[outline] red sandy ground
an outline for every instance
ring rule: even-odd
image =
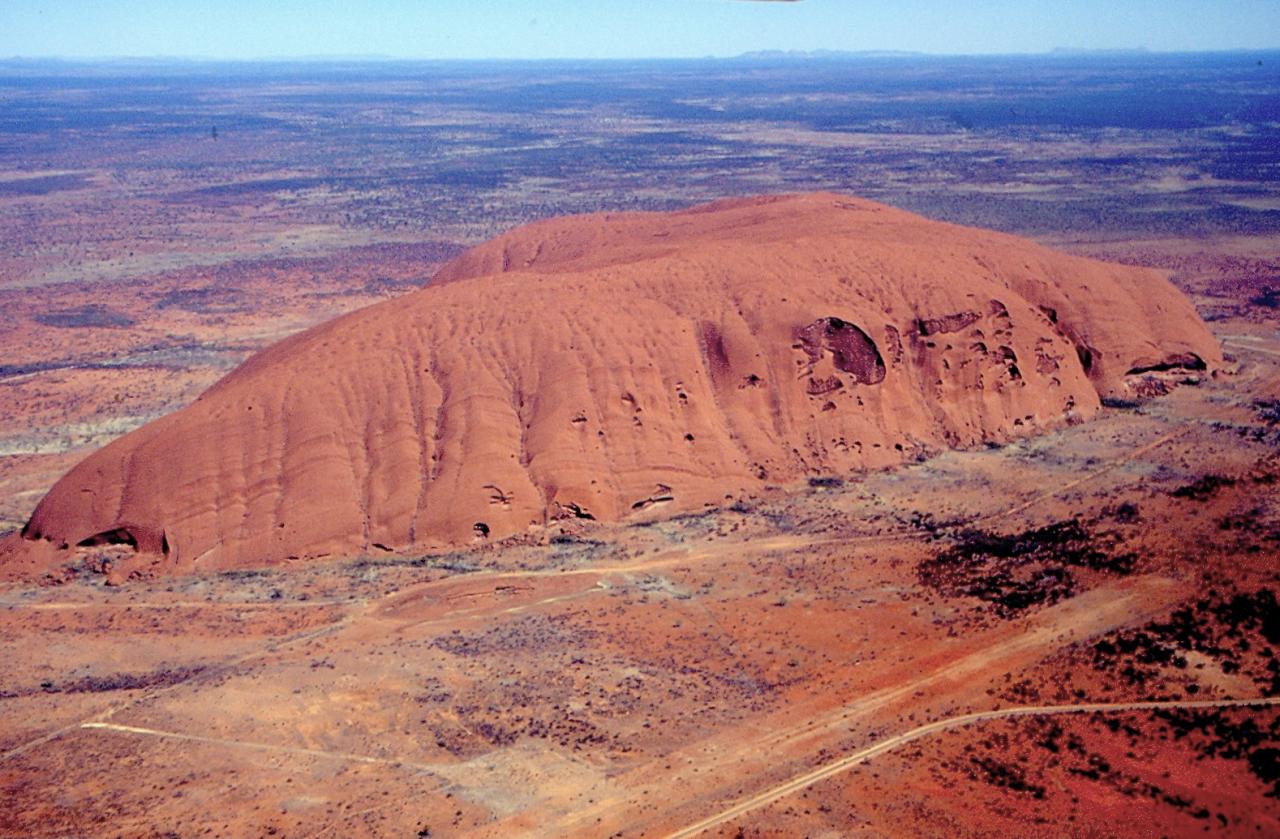
[[[1274,588],[1278,532],[1276,430],[1253,404],[1275,390],[1277,340],[1263,336],[1233,374],[1129,409],[1108,409],[1097,421],[992,451],[959,452],[830,487],[777,489],[733,508],[635,527],[576,524],[552,543],[175,579],[104,590],[94,574],[51,588],[11,586],[0,619],[4,723],[0,742],[3,834],[159,835],[170,829],[208,835],[663,835],[702,820],[825,763],[936,718],[1010,704],[1192,696],[1198,699],[1267,695],[1275,644],[1248,628],[1249,649],[1217,654],[1182,650],[1187,667],[1163,666],[1144,688],[1092,663],[1096,643],[1149,627],[1203,597]],[[933,735],[712,829],[720,835],[924,834],[1111,835],[1150,826],[1170,835],[1274,832],[1278,808],[1248,764],[1250,753],[1276,745],[1275,711],[1236,709],[1220,717],[1261,726],[1261,740],[1246,743],[1202,724],[1177,739],[1166,721],[1147,712],[1105,716],[989,722]],[[1071,566],[1071,590],[1007,617],[989,601],[943,591],[921,579],[920,568],[971,530],[1015,534],[1074,517],[1106,555],[1134,555],[1127,573]],[[1230,629],[1207,611],[1198,617],[1217,639]],[[1249,528],[1223,527],[1247,514]],[[1197,485],[1206,474],[1232,481]]]
[[[212,268],[193,267],[129,281],[63,283],[38,289],[0,289],[0,346],[5,347],[3,363],[9,368],[0,385],[0,529],[20,526],[52,482],[91,451],[128,429],[187,404],[251,353],[293,332],[424,283],[454,249],[431,244],[373,246],[349,249],[324,257],[240,261]],[[103,325],[76,326],[86,318]],[[57,327],[40,322],[54,316]]]
[[[1174,378],[1222,369],[1221,351],[1184,296],[1154,272],[1071,257],[1013,237],[935,222],[882,205],[828,192],[726,200],[673,213],[587,215],[530,224],[466,253],[445,267],[429,287],[295,336],[254,358],[189,406],[86,457],[40,504],[19,540],[9,540],[0,573],[40,573],[73,560],[72,546],[123,538],[139,546],[141,574],[204,572],[385,548],[415,550],[532,533],[562,515],[617,522],[656,502],[690,512],[807,476],[881,468],[941,450],[999,443],[1091,418],[1101,398],[1130,396],[1165,385],[1147,373],[1172,369]]]
[[[1130,408],[1106,409],[1096,421],[995,450],[948,453],[898,470],[848,478],[840,486],[768,488],[730,508],[625,528],[566,521],[550,542],[416,557],[380,552],[363,560],[133,583],[106,589],[97,573],[72,574],[61,586],[7,584],[0,593],[0,835],[512,835],[663,835],[705,819],[828,762],[944,716],[1018,704],[1274,695],[1275,642],[1253,627],[1224,643],[1231,626],[1210,609],[1193,612],[1215,649],[1208,652],[1165,639],[1185,665],[1143,663],[1140,651],[1098,664],[1097,644],[1155,632],[1179,610],[1278,587],[1277,425],[1265,408],[1280,398],[1280,342],[1272,309],[1246,303],[1272,280],[1264,241],[1069,245],[1078,251],[1172,267],[1235,360],[1231,373]],[[1278,744],[1275,710],[1234,708],[1214,718],[1148,712],[987,722],[934,734],[713,828],[713,835],[955,835],[1275,834],[1279,807],[1249,759]],[[5,381],[4,438],[30,444],[38,431],[89,422],[52,452],[0,458],[0,514],[16,526],[58,474],[113,431],[94,424],[143,419],[187,401],[237,359],[273,336],[390,293],[360,285],[381,275],[409,283],[430,274],[434,254],[351,253],[324,267],[300,262],[198,276],[190,269],[125,287],[65,286],[42,292],[39,312],[25,293],[0,293],[6,346],[22,364],[57,363],[58,369]],[[1012,535],[1075,518],[1105,554],[1136,557],[1128,573],[1070,567],[1071,590],[1005,618],[980,599],[923,582],[920,568],[975,530]],[[33,316],[95,304],[137,320],[132,329],[34,328]],[[89,366],[159,344],[159,362],[118,369]],[[200,312],[158,303],[172,292],[195,291]],[[190,343],[226,351],[197,361],[180,353]],[[1142,671],[1141,685],[1122,676],[1126,666]]]

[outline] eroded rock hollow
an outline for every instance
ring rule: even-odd
[[[555,219],[522,227],[460,256],[428,287],[299,334],[253,357],[188,407],[114,441],[73,468],[41,502],[5,561],[38,548],[50,557],[95,540],[130,545],[172,571],[213,570],[319,556],[503,538],[565,515],[615,521],[662,504],[673,511],[720,503],[770,483],[890,465],[924,452],[1009,439],[1093,415],[1103,395],[1127,395],[1137,373],[1171,368],[1215,369],[1221,352],[1187,300],[1159,273],[1068,256],[1009,236],[938,223],[877,204],[828,193],[726,201],[669,214],[611,214]]]

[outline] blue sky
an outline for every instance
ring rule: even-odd
[[[764,49],[910,50],[937,53],[1041,52],[1058,47],[1097,49],[1144,48],[1161,51],[1280,47],[1280,0],[938,0],[551,0],[199,0],[0,0],[0,56],[175,56],[241,58],[334,55],[380,55],[402,58],[449,58],[648,57],[730,55]]]

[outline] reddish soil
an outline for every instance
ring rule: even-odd
[[[38,289],[0,289],[0,345],[6,349],[0,373],[0,529],[20,528],[48,487],[89,452],[129,430],[187,404],[256,350],[309,326],[423,284],[454,249],[434,244],[355,247],[325,257],[236,261],[216,267],[189,267],[125,282],[65,282]]]
[[[8,585],[0,618],[4,693],[0,786],[7,801],[0,832],[158,835],[175,823],[216,834],[664,835],[709,818],[830,762],[938,718],[1014,705],[1276,696],[1275,558],[1280,540],[1276,419],[1270,414],[1280,341],[1272,339],[1221,377],[1130,407],[1104,408],[1095,420],[991,450],[954,451],[894,470],[766,490],[719,510],[629,526],[567,519],[549,544],[503,545],[409,557],[381,552],[358,561],[295,563],[290,567],[104,585],[102,575],[76,571],[57,586]],[[1049,830],[1090,837],[1153,824],[1167,834],[1273,832],[1278,812],[1269,793],[1278,714],[1266,709],[1151,711],[989,721],[920,738],[713,828],[711,835],[1003,833]],[[120,548],[97,548],[100,563]]]
[[[257,350],[333,317],[410,292],[470,245],[539,218],[603,211],[681,209],[718,196],[823,189],[860,194],[935,218],[1017,233],[1063,252],[1167,273],[1207,323],[1225,356],[1216,375],[1177,370],[1136,374],[1120,392],[1081,387],[1091,421],[1008,428],[1002,402],[970,425],[1004,435],[972,448],[886,438],[872,468],[780,469],[704,510],[689,487],[657,476],[620,500],[621,522],[583,488],[556,485],[563,517],[503,541],[501,519],[534,498],[500,482],[459,505],[483,504],[488,538],[462,518],[463,547],[392,551],[375,536],[360,556],[169,576],[119,543],[55,552],[0,587],[0,836],[683,836],[866,835],[1258,836],[1279,834],[1276,707],[1184,705],[1278,698],[1280,554],[1280,279],[1272,55],[823,60],[567,66],[80,66],[6,62],[0,101],[0,532],[20,529],[59,477],[112,439],[189,403]],[[785,376],[745,369],[723,292],[684,299],[685,331],[626,364],[699,358],[682,391],[712,431],[674,426],[630,384],[600,404],[549,404],[547,462],[566,462],[599,435],[625,440],[638,415],[663,462],[700,470],[718,420],[710,397],[755,398],[786,383],[805,423],[830,427],[854,415],[851,396],[888,391],[917,360],[910,327],[939,351],[992,316],[950,287],[978,270],[967,238],[904,281],[915,292],[888,316],[874,299],[793,311],[790,291],[833,271],[797,254],[760,310],[796,329],[778,337]],[[609,267],[630,214],[597,219],[584,243],[553,222],[509,234],[454,265],[453,274],[516,270],[502,288],[640,270]],[[583,336],[607,354],[631,335],[590,319],[545,380],[617,377],[585,353]],[[467,317],[506,319],[511,351],[545,333],[515,293],[481,298]],[[1051,365],[1034,351],[1044,328],[1012,306],[1019,374],[1039,380]],[[664,288],[678,280],[659,227],[630,256],[672,271],[641,279]],[[728,239],[698,257],[706,277],[769,243]],[[998,236],[986,243],[1057,264],[1064,258]],[[1093,703],[1111,707],[1084,714],[988,715]],[[1128,303],[1094,314],[1129,327]],[[481,382],[509,373],[477,362]],[[979,234],[928,226],[941,238]]]
[[[1167,380],[1220,370],[1221,352],[1185,298],[1157,273],[1069,257],[1012,237],[932,222],[882,205],[821,193],[719,202],[681,212],[584,216],[529,225],[474,249],[445,267],[429,287],[295,336],[252,359],[188,407],[121,438],[76,466],[40,504],[21,535],[7,545],[6,574],[41,574],[75,560],[75,548],[122,542],[139,550],[129,574],[209,571],[382,549],[406,551],[544,531],[558,517],[616,521],[648,515],[653,504],[694,511],[759,492],[766,484],[896,464],[944,449],[1007,441],[1092,417],[1100,400],[1168,390]]]

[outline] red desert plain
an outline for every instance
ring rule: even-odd
[[[395,75],[335,94],[333,79],[190,80],[203,130],[198,153],[149,122],[155,89],[136,93],[140,128],[98,127],[71,139],[40,104],[85,81],[11,83],[30,146],[0,145],[0,218],[24,220],[4,242],[0,371],[0,836],[1272,836],[1280,834],[1280,340],[1275,186],[1220,167],[1193,178],[1176,129],[989,126],[968,93],[929,108],[969,125],[942,127],[892,109],[859,129],[805,123],[767,118],[769,95],[845,65],[765,65],[754,116],[652,92],[684,89],[682,69],[633,71],[654,88],[626,106],[579,101],[575,85],[542,94],[564,106],[523,113],[507,70],[430,71],[478,103],[467,113]],[[1061,190],[1008,162],[1035,158],[1069,169]],[[830,176],[853,149],[878,186]],[[1208,159],[1244,136],[1218,126],[1196,153]],[[1081,175],[1103,157],[1129,181],[1102,185]],[[227,118],[237,96],[250,96],[264,124]],[[573,161],[589,161],[595,192],[573,185]],[[500,167],[483,132],[529,167]],[[711,151],[647,159],[654,143]],[[1143,72],[1229,74],[1157,63]],[[430,161],[419,172],[397,156],[410,147]],[[128,214],[118,231],[93,209]],[[36,153],[48,172],[18,165]]]

